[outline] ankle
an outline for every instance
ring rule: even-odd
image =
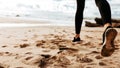
[[[80,36],[81,35],[77,34],[76,33],[75,38],[80,38]]]
[[[112,27],[110,23],[106,23],[105,25],[104,23],[104,28],[105,30],[110,27]]]

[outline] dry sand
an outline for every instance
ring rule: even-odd
[[[115,44],[118,49],[116,49],[114,53],[109,57],[102,57],[100,54],[102,45],[101,44],[103,28],[101,27],[97,27],[93,28],[83,27],[81,33],[81,39],[84,41],[77,43],[75,43],[71,42],[74,36],[74,26],[42,26],[38,27],[22,27],[0,28],[0,68],[120,68],[120,49],[119,51],[120,45],[120,29],[117,29],[118,33],[118,35],[116,39],[115,40]]]

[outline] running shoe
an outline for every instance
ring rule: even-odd
[[[107,28],[106,28],[105,32],[103,34],[103,46],[101,51],[101,55],[106,57],[111,56],[115,49],[114,42],[115,39],[117,35],[117,33],[116,29],[114,29],[110,27],[109,27]]]

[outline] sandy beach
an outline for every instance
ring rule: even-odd
[[[120,29],[118,28],[116,28],[118,32],[117,38],[115,40],[115,45],[116,49],[114,53],[109,57],[104,57],[100,55],[102,44],[101,46],[102,40],[102,35],[103,31],[104,31],[102,27],[82,27],[81,36],[82,41],[78,43],[73,43],[72,40],[74,36],[74,26],[30,26],[27,27],[4,27],[0,28],[0,68],[120,68],[120,49],[119,51],[120,45]],[[3,18],[2,21],[3,23]],[[29,22],[31,21],[26,21]]]

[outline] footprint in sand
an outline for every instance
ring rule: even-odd
[[[106,63],[102,62],[99,62],[99,65],[102,66],[106,66]]]
[[[50,58],[52,56],[50,55],[46,55],[42,54],[41,56],[45,58]]]
[[[25,48],[31,45],[28,44],[26,43],[18,45],[21,47],[19,48]]]
[[[98,55],[94,58],[98,59],[102,59],[103,57],[99,55]]]
[[[58,56],[55,56],[49,59],[48,65],[51,65],[51,64],[55,66],[58,66],[53,68],[67,68],[67,66],[71,64],[71,62],[66,56],[60,55],[56,55]],[[49,67],[50,66],[48,66],[48,67]]]
[[[71,63],[69,59],[65,56],[61,55],[58,55],[50,57],[50,55],[44,55],[46,56],[43,56],[47,58],[43,58],[40,62],[40,63],[39,67],[44,68],[48,66],[48,68],[50,64],[51,66],[51,64],[55,66],[56,66],[60,67],[59,66],[61,67],[62,65],[62,68],[66,66],[66,65],[70,65]],[[56,68],[57,67],[55,67],[55,68]]]
[[[40,60],[39,65],[39,67],[42,68],[46,68],[48,63],[49,65],[50,63],[51,58],[52,60],[51,55],[45,55],[43,54],[40,56],[44,57]]]
[[[66,47],[59,47],[59,50],[69,50],[74,51],[78,51],[78,49]]]
[[[0,68],[9,68],[11,66],[4,64],[0,63]]]
[[[8,47],[7,46],[7,45],[3,45],[2,48]]]
[[[45,44],[42,43],[40,42],[35,45],[38,47],[39,47]]]
[[[25,64],[30,65],[34,65],[39,63],[40,61],[40,59],[41,61],[43,57],[38,55],[36,56],[28,56],[21,59],[21,61]]]
[[[68,65],[71,63],[70,61],[67,57],[63,56],[59,56],[57,61],[61,64]]]
[[[9,52],[7,52],[3,53],[7,56],[11,56],[13,54]]]
[[[0,56],[11,56],[12,54],[13,53],[7,52],[0,52]]]
[[[28,52],[24,54],[28,54],[31,55],[33,53],[31,52]]]
[[[36,41],[36,46],[39,47],[45,44],[47,42],[43,40],[39,40],[41,41]]]
[[[89,63],[93,61],[92,59],[85,57],[79,60],[81,61],[79,62],[84,63]]]
[[[40,59],[39,66],[41,68],[46,68],[49,60],[50,59],[46,58],[48,59],[44,58],[41,60]]]
[[[76,61],[78,62],[85,63],[89,63],[94,61],[90,58],[89,58],[85,55],[79,54],[81,55],[77,55],[77,57]]]
[[[47,68],[47,66],[49,63],[48,64],[49,58],[43,58],[39,63],[39,67],[42,68]]]

